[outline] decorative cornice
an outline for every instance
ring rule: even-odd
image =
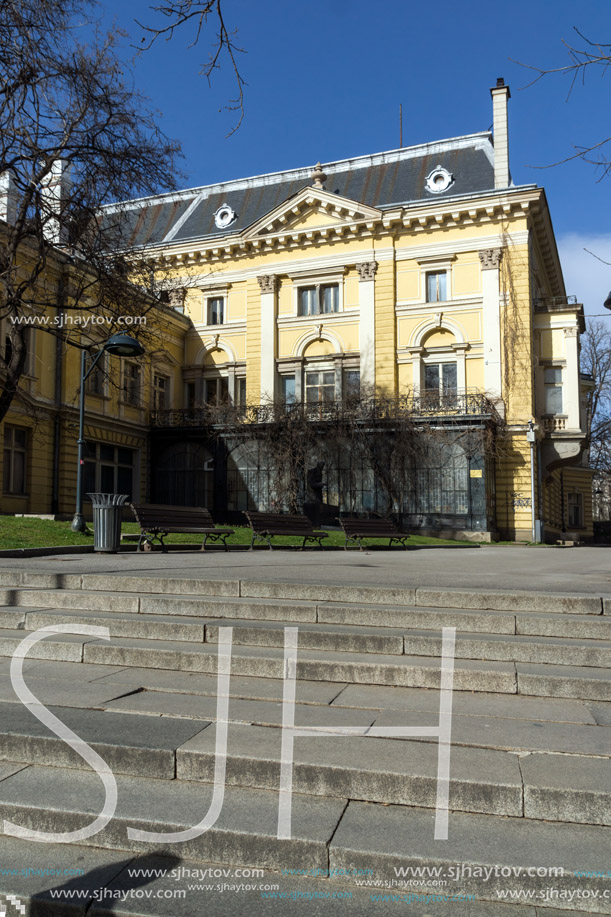
[[[481,264],[482,271],[487,270],[498,269],[503,253],[503,248],[491,248],[481,250],[478,252]]]
[[[183,310],[186,293],[186,287],[179,287],[168,291],[169,303],[172,308]]]
[[[370,281],[374,280],[378,267],[377,261],[373,260],[368,262],[358,263],[356,265],[356,269],[358,272],[360,281]]]
[[[277,284],[277,280],[276,275],[272,274],[262,275],[257,277],[261,293],[263,294],[270,293],[275,293]]]

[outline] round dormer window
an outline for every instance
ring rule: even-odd
[[[227,204],[224,204],[216,210],[214,217],[217,228],[224,229],[231,225],[236,220],[237,215],[233,209]]]
[[[454,176],[439,164],[427,177],[425,183],[426,190],[432,193],[441,193],[447,190],[454,182]]]

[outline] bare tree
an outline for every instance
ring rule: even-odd
[[[578,83],[584,84],[588,73],[598,72],[602,76],[606,75],[607,70],[611,64],[611,44],[595,42],[587,38],[578,28],[574,29],[579,41],[579,46],[568,41],[562,41],[569,55],[569,62],[565,65],[553,68],[544,68],[515,61],[535,73],[534,77],[524,88],[532,85],[548,75],[564,75],[570,80],[567,95],[567,101]],[[611,172],[611,135],[591,145],[574,147],[574,153],[543,168],[554,166],[580,158],[599,167],[601,172],[598,182]]]
[[[0,318],[7,319],[8,336],[0,348],[0,420],[5,416],[19,389],[27,358],[27,335],[23,317],[56,307],[66,314],[103,312],[112,317],[152,308],[155,297],[140,295],[139,288],[147,285],[146,268],[130,256],[129,273],[123,256],[129,224],[120,208],[101,220],[100,207],[106,203],[175,187],[175,162],[180,149],[161,132],[145,99],[126,81],[125,68],[118,55],[115,35],[99,33],[88,19],[93,4],[88,0],[0,0],[0,197],[3,219],[0,223]],[[52,324],[36,326],[80,347],[87,345],[87,338]]]
[[[190,48],[199,43],[203,31],[213,23],[216,30],[207,62],[203,65],[200,72],[205,76],[210,86],[214,71],[221,68],[223,60],[227,60],[235,80],[236,96],[224,108],[238,113],[238,119],[228,136],[232,135],[240,126],[244,117],[244,91],[245,83],[238,65],[238,54],[245,52],[236,43],[237,29],[232,30],[227,27],[220,0],[168,0],[160,5],[152,6],[152,10],[162,15],[166,21],[158,27],[136,22],[147,33],[141,40],[141,50],[149,50],[159,38],[172,39],[176,31],[185,25],[193,30]]]
[[[611,329],[601,320],[589,320],[586,334],[582,338],[581,362],[583,371],[592,376],[594,385],[588,396],[590,464],[598,475],[608,476],[611,472]]]

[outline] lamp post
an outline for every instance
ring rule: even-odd
[[[85,382],[94,369],[104,352],[121,357],[133,357],[142,355],[145,351],[141,343],[137,340],[125,334],[115,334],[104,343],[93,359],[88,369],[86,365],[87,351],[83,348],[81,356],[79,415],[78,457],[76,491],[76,502],[75,513],[71,525],[72,532],[86,532],[86,524],[83,514],[83,499],[84,433]]]

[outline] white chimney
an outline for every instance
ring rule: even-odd
[[[507,188],[511,181],[509,166],[508,133],[508,100],[510,96],[509,86],[504,85],[504,78],[498,78],[496,86],[490,89],[493,102],[494,167],[494,183],[495,189]]]
[[[12,225],[16,223],[18,202],[18,192],[12,172],[7,171],[0,174],[0,219]]]
[[[55,160],[42,182],[41,195],[41,218],[43,222],[43,235],[48,242],[58,245],[68,243],[68,232],[64,215],[71,184],[70,175],[72,165],[64,160]]]

